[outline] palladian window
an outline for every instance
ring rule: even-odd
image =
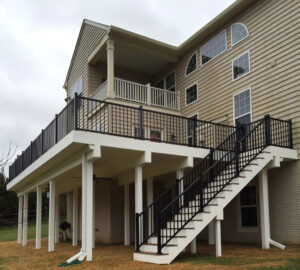
[[[197,66],[197,56],[195,52],[190,59],[188,63],[186,71],[186,75],[190,74],[191,73],[196,70]]]
[[[235,45],[249,36],[249,33],[247,28],[244,24],[240,23],[236,23],[231,26],[231,34],[232,46],[234,46]]]

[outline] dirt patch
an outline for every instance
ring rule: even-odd
[[[119,270],[123,269],[138,270],[145,270],[162,269],[173,270],[216,269],[241,270],[258,269],[263,267],[273,269],[280,266],[284,266],[294,259],[300,259],[300,246],[289,246],[285,252],[274,247],[267,251],[261,250],[260,246],[252,245],[241,245],[223,244],[223,256],[220,258],[214,258],[214,247],[201,242],[197,246],[197,255],[191,255],[187,252],[180,255],[171,265],[161,266],[132,261],[134,246],[126,247],[119,245],[99,245],[94,249],[93,256],[93,262],[84,262],[78,265],[69,266],[65,268],[58,267],[59,263],[63,262],[75,254],[79,251],[79,247],[72,247],[70,243],[60,243],[55,246],[55,252],[47,253],[47,239],[42,239],[42,250],[35,250],[35,241],[29,241],[27,247],[20,246],[13,242],[0,243],[0,269],[96,269],[114,269]]]

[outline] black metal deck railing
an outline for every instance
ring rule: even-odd
[[[232,126],[194,119],[184,117],[150,110],[113,103],[82,97],[75,95],[75,98],[58,114],[55,117],[46,128],[42,130],[38,137],[23,151],[9,167],[9,182],[13,179],[39,158],[69,133],[73,130],[77,130],[107,134],[144,140],[196,147],[209,148],[207,149],[215,148],[237,128]]]
[[[167,245],[178,233],[184,227],[199,213],[203,211],[205,206],[209,204],[240,172],[268,146],[277,146],[287,148],[293,148],[292,131],[292,122],[272,118],[268,115],[263,119],[252,123],[248,125],[241,126],[231,134],[218,146],[214,149],[191,170],[180,179],[140,213],[136,213],[136,250],[139,251],[140,246],[148,242],[149,238],[155,235],[157,238],[157,253],[161,253],[163,247]]]

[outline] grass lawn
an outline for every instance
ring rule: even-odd
[[[97,245],[93,252],[93,262],[84,262],[78,265],[67,266],[67,269],[110,269],[121,270],[125,269],[136,270],[155,270],[159,269],[168,270],[194,270],[198,269],[205,270],[218,270],[222,269],[229,270],[269,270],[273,269],[282,270],[300,270],[300,246],[293,245],[289,245],[286,250],[281,250],[273,247],[269,250],[262,250],[259,245],[249,245],[223,244],[223,256],[219,258],[214,257],[215,252],[213,246],[209,246],[203,242],[197,242],[197,255],[192,255],[188,252],[181,254],[172,264],[163,266],[133,261],[132,258],[134,250],[134,246],[125,247],[122,245]],[[42,249],[35,250],[35,240],[28,240],[28,247],[23,247],[13,242],[0,242],[0,269],[59,269],[58,264],[66,260],[78,252],[81,246],[72,247],[70,242],[55,244],[55,252],[47,253],[47,239],[42,239]]]
[[[17,239],[17,225],[10,225],[12,226],[4,227],[0,228],[0,242],[16,241]],[[29,223],[28,226],[28,239],[34,239],[35,237],[35,223]],[[48,225],[47,221],[46,221],[42,223],[42,238],[43,238],[47,237],[48,233]],[[1,262],[0,260],[0,264],[1,266]]]

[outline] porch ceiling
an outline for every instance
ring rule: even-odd
[[[132,70],[137,70],[144,73],[152,75],[156,73],[170,63],[174,63],[178,61],[178,57],[170,50],[163,50],[159,47],[142,44],[139,43],[135,40],[126,38],[126,40],[119,37],[113,38],[115,42],[115,46],[114,61],[115,65],[120,67],[125,68]],[[95,64],[98,62],[107,63],[106,48],[106,41],[109,39],[106,36],[100,43],[91,54],[88,59],[89,64]]]

